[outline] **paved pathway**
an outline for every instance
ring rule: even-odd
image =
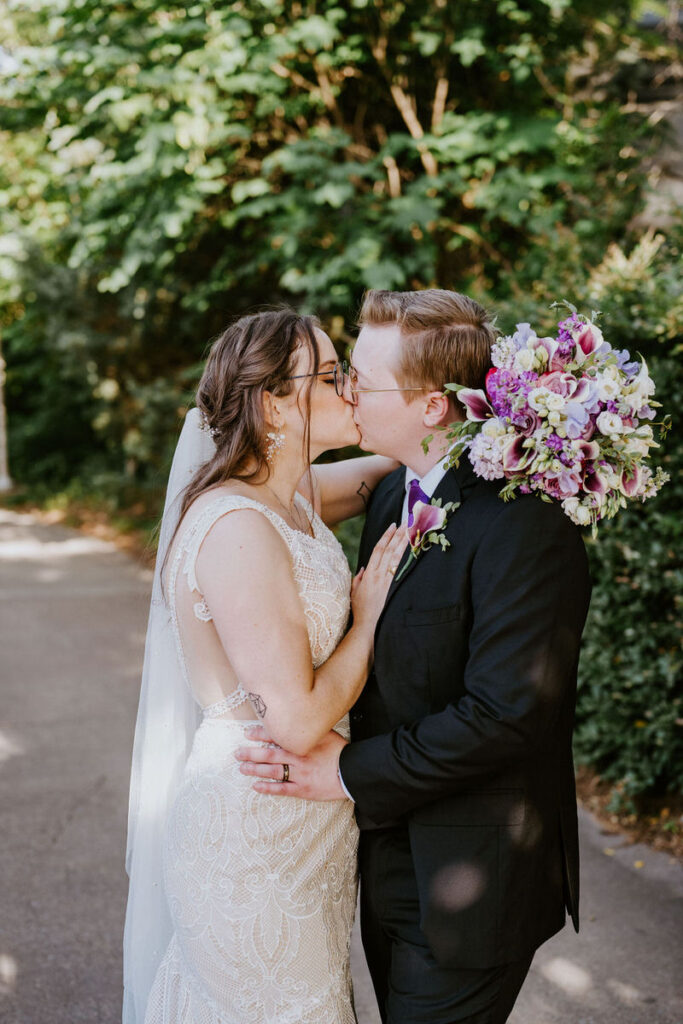
[[[114,1024],[120,1020],[121,937],[126,888],[123,866],[128,775],[151,575],[108,544],[0,509],[0,1023],[7,1024]],[[583,926],[580,938],[566,930],[540,950],[510,1024],[678,1024],[683,1022],[681,918],[683,887],[679,865],[646,849],[623,846],[586,815],[582,819],[583,879]],[[377,1024],[378,1018],[358,944],[354,956],[359,1024]]]

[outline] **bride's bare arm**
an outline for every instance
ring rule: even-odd
[[[331,657],[317,671],[313,669],[305,617],[292,569],[290,552],[281,536],[262,514],[253,510],[237,510],[219,520],[206,535],[196,562],[197,580],[227,656],[255,710],[276,742],[294,753],[305,754],[341,719],[358,697],[368,677],[372,661],[374,629],[392,578],[389,568],[397,564],[406,543],[405,529],[389,530],[380,541],[361,579],[354,582],[353,605],[354,623]]]
[[[349,459],[333,463],[317,464],[311,467],[314,490],[312,498],[307,473],[302,479],[298,488],[311,501],[325,523],[330,526],[364,512],[370,494],[381,480],[401,464],[384,456],[372,455]]]

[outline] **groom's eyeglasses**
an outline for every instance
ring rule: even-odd
[[[355,368],[345,361],[342,365],[343,371],[349,380],[349,388],[350,400],[352,404],[356,405],[358,401],[357,396],[360,393],[373,393],[397,391],[423,391],[428,389],[421,387],[395,388],[358,388],[358,376]]]
[[[321,371],[317,373],[296,375],[284,379],[290,380],[314,377],[332,377],[336,394],[340,397],[344,397],[344,388],[347,377],[349,382],[349,401],[356,406],[358,400],[356,396],[360,393],[367,393],[399,391],[423,391],[428,389],[421,387],[397,388],[359,388],[357,371],[346,361],[335,363],[332,370]]]

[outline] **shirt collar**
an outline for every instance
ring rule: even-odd
[[[412,480],[418,480],[420,484],[421,489],[431,498],[448,470],[444,465],[445,455],[421,478],[410,468],[406,466],[405,479],[405,488],[408,489]]]

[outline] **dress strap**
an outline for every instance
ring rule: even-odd
[[[196,576],[196,561],[202,544],[213,525],[226,514],[232,511],[244,509],[252,509],[258,511],[268,519],[281,535],[290,550],[293,530],[281,517],[266,505],[255,500],[241,495],[229,495],[219,497],[210,503],[202,510],[189,528],[183,544],[184,558],[183,570],[191,591],[200,591]]]

